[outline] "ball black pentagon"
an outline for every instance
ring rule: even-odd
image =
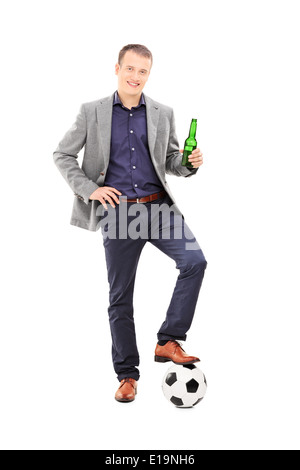
[[[197,389],[198,391],[199,384],[195,379],[191,379],[190,381],[186,383],[186,387],[188,392],[191,393],[196,393]]]
[[[177,406],[181,406],[183,405],[183,401],[179,398],[174,396],[172,396],[170,400],[173,404]]]
[[[167,385],[171,386],[177,381],[177,377],[175,372],[173,372],[168,374],[165,381]]]
[[[195,369],[197,367],[193,364],[184,364],[183,367],[191,370]]]

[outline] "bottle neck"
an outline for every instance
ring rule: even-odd
[[[197,126],[197,122],[196,120],[192,120],[190,128],[189,137],[190,138],[196,139],[195,138]]]

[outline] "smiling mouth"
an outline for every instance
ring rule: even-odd
[[[137,83],[127,81],[128,85],[132,87],[133,88],[138,88],[139,84]]]

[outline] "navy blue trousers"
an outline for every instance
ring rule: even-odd
[[[185,340],[187,332],[191,326],[207,262],[198,243],[181,215],[168,212],[172,202],[167,195],[164,199],[147,203],[138,204],[122,202],[115,209],[108,205],[108,209],[101,218],[101,228],[104,244],[109,286],[109,305],[108,310],[112,341],[112,357],[114,369],[119,380],[128,377],[139,380],[139,355],[137,347],[134,320],[133,296],[136,273],[139,260],[143,248],[147,242],[153,245],[175,261],[179,273],[171,300],[164,320],[157,334],[158,340],[167,340],[172,339]],[[166,208],[166,217],[162,211],[162,207]],[[136,212],[139,207],[143,214]],[[143,275],[147,280],[147,272]]]

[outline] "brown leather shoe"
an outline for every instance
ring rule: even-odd
[[[155,358],[154,358],[156,362],[165,362],[172,361],[176,364],[182,365],[183,364],[191,364],[196,362],[200,362],[200,359],[196,357],[187,355],[180,345],[180,343],[174,340],[170,340],[163,346],[157,345],[155,351]]]
[[[130,378],[126,378],[122,380],[121,379],[120,385],[115,395],[115,399],[120,402],[130,402],[134,400],[137,393],[137,383],[135,379]]]

